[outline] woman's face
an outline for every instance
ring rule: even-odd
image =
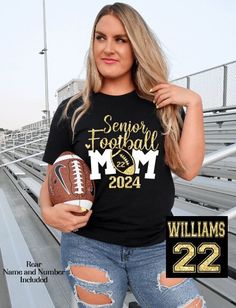
[[[98,70],[102,76],[106,79],[121,79],[123,82],[125,79],[130,80],[131,76],[131,69],[133,64],[134,58],[132,48],[124,27],[120,20],[116,17],[112,15],[106,15],[101,17],[96,26],[95,31],[94,43],[93,47],[95,62]]]

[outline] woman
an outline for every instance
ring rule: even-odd
[[[58,108],[53,119],[44,157],[44,161],[49,162],[48,171],[56,159],[63,151],[70,150],[82,157],[91,169],[91,178],[96,182],[96,196],[92,209],[84,216],[79,216],[80,207],[66,204],[51,205],[47,187],[47,176],[42,186],[40,199],[42,216],[46,223],[62,231],[61,246],[61,255],[62,263],[75,294],[79,307],[111,307],[122,308],[128,284],[141,307],[205,307],[205,303],[198,291],[192,279],[176,278],[167,278],[165,274],[165,217],[170,215],[174,200],[174,187],[170,169],[185,180],[190,180],[197,175],[202,163],[204,154],[204,141],[201,97],[191,90],[168,83],[167,69],[163,54],[154,36],[138,12],[128,5],[121,3],[116,3],[102,8],[95,20],[87,62],[87,75],[84,90],[67,102],[63,102]],[[187,111],[183,123],[180,111],[184,105]]]

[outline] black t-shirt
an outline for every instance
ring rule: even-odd
[[[92,208],[93,212],[87,225],[78,231],[80,235],[102,241],[131,247],[151,245],[165,240],[165,216],[170,215],[174,200],[174,186],[170,170],[164,161],[164,139],[162,127],[156,113],[156,109],[153,103],[141,98],[134,91],[125,95],[113,96],[95,92],[91,97],[92,104],[90,108],[77,124],[73,141],[70,126],[70,119],[59,121],[66,102],[62,103],[58,108],[53,119],[43,160],[51,165],[64,150],[71,150],[85,160],[91,171],[91,179],[95,180],[96,190],[95,200]],[[70,110],[70,116],[76,108],[81,105],[81,100],[76,100]]]

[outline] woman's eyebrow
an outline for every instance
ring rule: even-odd
[[[114,35],[114,38],[121,37],[127,38],[127,35],[122,33],[123,34],[118,34]],[[100,31],[95,31],[95,34],[99,34],[103,36],[105,36],[107,35]]]

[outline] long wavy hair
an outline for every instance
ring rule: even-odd
[[[90,97],[92,92],[98,93],[101,90],[103,78],[97,69],[94,57],[93,49],[96,25],[102,16],[111,15],[118,17],[122,23],[125,29],[133,50],[135,60],[132,68],[133,80],[137,94],[141,97],[150,101],[153,101],[153,95],[149,92],[151,88],[159,83],[164,83],[168,82],[168,74],[167,63],[163,52],[157,39],[144,20],[136,10],[127,4],[117,2],[112,5],[107,5],[102,8],[98,14],[95,20],[92,31],[90,45],[87,58],[87,74],[84,87],[82,91],[71,98],[66,106],[64,115],[66,115],[71,104],[80,97],[84,103],[74,111],[71,122],[72,131],[74,133],[76,125],[81,117],[87,112],[91,105]],[[165,162],[174,172],[183,172],[185,168],[181,160],[179,152],[179,141],[183,122],[180,115],[179,107],[175,105],[169,105],[157,111],[157,115],[160,119],[162,124],[164,136]]]

